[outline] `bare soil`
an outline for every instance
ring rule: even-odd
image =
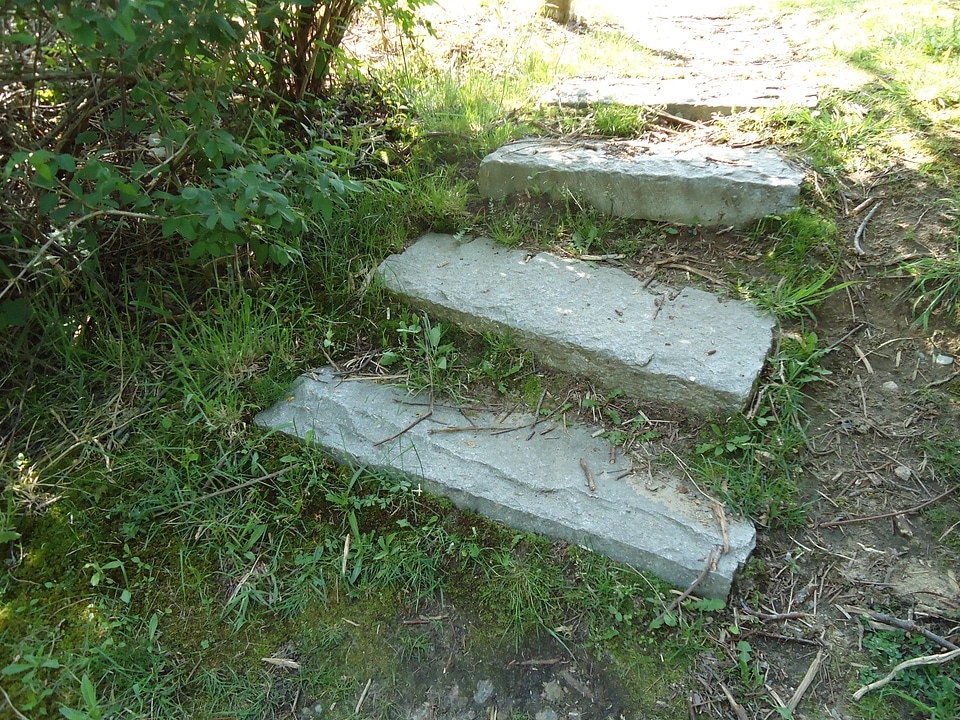
[[[659,697],[685,696],[689,718],[775,717],[774,700],[789,700],[812,664],[814,672],[795,717],[844,719],[862,717],[849,698],[860,682],[857,663],[864,663],[862,608],[910,618],[955,639],[960,618],[960,587],[957,576],[960,510],[956,477],[943,477],[926,447],[937,438],[956,441],[960,415],[960,337],[955,326],[936,316],[926,334],[913,326],[908,302],[896,298],[908,282],[897,270],[902,261],[935,255],[952,246],[954,217],[938,201],[948,193],[917,172],[916,159],[906,156],[882,173],[850,171],[839,194],[824,197],[814,172],[809,172],[811,199],[836,206],[838,226],[851,245],[841,257],[838,280],[855,282],[818,309],[816,321],[803,329],[816,331],[822,345],[835,347],[822,363],[833,374],[809,387],[809,444],[795,461],[810,522],[790,532],[761,530],[753,561],[730,597],[730,621],[743,628],[766,673],[762,687],[725,689],[718,679],[732,658],[702,655],[688,687],[650,689]],[[448,607],[443,618],[422,623],[434,652],[409,660],[407,689],[401,692],[405,718],[613,718],[630,716],[613,671],[573,648],[573,655],[550,638],[506,656],[458,644],[470,622]],[[657,68],[643,70],[663,77],[758,78],[856,87],[868,78],[814,52],[800,19],[786,27],[776,20],[733,12],[715,3],[635,3],[617,19],[584,20],[629,34],[664,60]],[[535,25],[542,42],[577,43],[585,26],[560,27],[516,13],[451,8],[433,10],[431,50],[443,58],[498,45],[505,33]],[[703,283],[710,275],[723,282],[731,268],[765,274],[758,261],[767,249],[740,236],[702,231],[679,238],[672,247],[647,249],[623,264],[639,273],[668,257],[710,274],[680,273],[658,275],[669,283]],[[867,197],[882,203],[866,227],[859,254],[852,242],[868,211],[852,212]],[[679,419],[665,437],[689,449],[698,429]],[[353,39],[363,52],[376,53],[382,39],[376,28]],[[720,141],[722,133],[709,125],[687,134],[701,143]],[[662,717],[675,717],[676,703],[664,702]],[[749,616],[742,603],[767,617]]]

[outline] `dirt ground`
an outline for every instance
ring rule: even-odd
[[[952,244],[949,228],[956,220],[939,200],[945,195],[915,172],[915,159],[907,156],[881,174],[850,173],[841,196],[825,198],[839,208],[839,227],[851,245],[841,260],[839,280],[857,283],[834,295],[818,312],[814,329],[823,344],[834,348],[822,363],[833,374],[812,386],[806,409],[812,416],[807,451],[796,459],[803,476],[803,501],[809,504],[807,527],[789,533],[760,531],[753,572],[739,581],[729,604],[766,669],[766,682],[756,693],[789,700],[810,669],[813,675],[795,717],[843,719],[856,716],[850,705],[850,687],[857,677],[851,660],[862,647],[864,632],[858,609],[875,608],[955,630],[960,620],[957,524],[935,533],[920,508],[938,508],[958,517],[957,496],[944,497],[958,481],[939,477],[922,444],[960,422],[960,401],[947,389],[960,370],[960,339],[954,329],[935,320],[926,334],[911,327],[909,304],[895,298],[907,282],[895,272],[901,261],[928,256]],[[401,702],[410,718],[488,718],[524,716],[541,720],[624,717],[620,690],[602,664],[574,656],[550,638],[511,657],[492,657],[461,644],[469,620],[447,607],[438,619],[408,618],[427,637],[433,652],[409,662],[409,688]],[[717,3],[636,3],[616,20],[599,13],[593,21],[628,34],[663,57],[662,77],[754,78],[855,87],[865,80],[861,73],[815,58],[799,19],[788,28],[761,15],[734,14]],[[473,12],[434,8],[430,10],[437,37],[429,42],[435,53],[467,52],[530,20],[518,13],[500,15],[489,7]],[[759,252],[729,236],[703,232],[631,260],[626,267],[642,268],[671,256],[722,279],[724,268],[749,266]],[[699,661],[700,686],[686,689],[689,718],[744,718],[720,689],[708,655]],[[880,204],[865,230],[859,254],[852,241],[868,210],[854,211],[868,197]],[[576,43],[577,29],[552,28],[543,20],[543,33]],[[746,598],[762,598],[760,619],[739,608]],[[376,32],[354,41],[374,53]],[[669,281],[703,283],[704,276],[678,275]],[[710,142],[717,132],[708,126],[699,131],[698,140]],[[772,708],[755,717],[778,717]],[[678,423],[674,438],[689,432]],[[894,516],[908,507],[919,511]]]

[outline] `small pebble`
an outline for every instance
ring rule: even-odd
[[[954,358],[952,356],[944,355],[937,355],[935,358],[935,362],[940,365],[947,366],[951,365],[954,361]]]
[[[882,384],[882,389],[889,393],[895,393],[899,390],[899,386],[895,381],[890,380]]]
[[[895,467],[894,472],[897,477],[903,481],[909,480],[912,474],[911,469],[903,465]]]

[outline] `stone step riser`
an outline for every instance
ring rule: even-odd
[[[368,381],[342,381],[330,368],[319,369],[298,380],[288,397],[257,416],[256,424],[307,439],[343,463],[403,476],[426,491],[449,498],[455,504],[516,528],[587,547],[615,560],[652,573],[677,586],[686,587],[700,575],[712,554],[729,547],[696,589],[699,596],[726,598],[736,569],[745,562],[755,543],[755,532],[751,524],[727,517],[725,533],[712,504],[670,477],[639,472],[622,457],[610,464],[610,446],[603,438],[593,437],[597,429],[542,419],[535,427],[532,416],[514,412],[504,419],[490,412],[466,412],[436,404],[430,416],[412,425],[428,411],[428,397],[410,398],[405,391]],[[584,466],[591,471],[591,489]],[[478,430],[462,430],[472,423]]]
[[[770,215],[784,214],[796,209],[803,176],[773,152],[708,146],[690,148],[665,144],[643,145],[625,142],[563,143],[551,140],[525,140],[505,146],[487,156],[481,163],[478,180],[481,196],[501,200],[512,194],[534,192],[561,198],[570,196],[609,215],[693,225],[716,226],[727,225],[744,226]]]
[[[446,235],[426,235],[401,254],[388,257],[377,272],[384,286],[414,306],[472,331],[509,333],[515,343],[557,369],[591,378],[601,389],[618,390],[641,400],[675,404],[700,413],[737,411],[746,405],[772,344],[775,319],[738,300],[725,301],[700,290],[651,287],[620,270],[541,253],[534,256],[481,239],[462,240]]]
[[[687,120],[705,122],[717,115],[723,116],[761,108],[790,107],[812,108],[818,104],[818,91],[811,87],[778,85],[765,80],[744,80],[707,83],[701,80],[680,79],[658,80],[623,79],[619,80],[571,79],[545,92],[541,104],[575,107],[606,105],[642,108],[655,108]]]

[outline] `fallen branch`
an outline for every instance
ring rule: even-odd
[[[878,689],[886,685],[893,680],[898,673],[911,667],[938,664],[943,664],[960,656],[960,649],[935,655],[922,656],[905,661],[895,666],[888,675],[881,679],[865,686],[856,691],[852,696],[855,701],[859,701],[865,694],[873,690]]]
[[[857,253],[862,256],[866,254],[861,245],[861,240],[869,222],[882,204],[882,201],[878,201],[871,209],[862,222],[856,232],[854,239],[854,247]]]
[[[858,607],[850,607],[849,610],[866,616],[877,622],[908,632],[919,634],[943,648],[947,650],[956,650],[960,649],[958,646],[946,639],[919,626],[914,622],[906,620],[902,620],[887,614],[877,613],[870,610]]]
[[[820,649],[808,669],[792,697],[786,704],[787,709],[792,713],[795,711],[803,696],[812,684],[822,664],[824,649]]]
[[[820,523],[817,527],[832,527],[855,523],[887,519],[903,515],[911,514],[923,509],[947,497],[956,491],[960,485],[956,485],[932,499],[912,508],[880,515],[858,518],[853,518],[842,520],[836,520],[824,523]]]

